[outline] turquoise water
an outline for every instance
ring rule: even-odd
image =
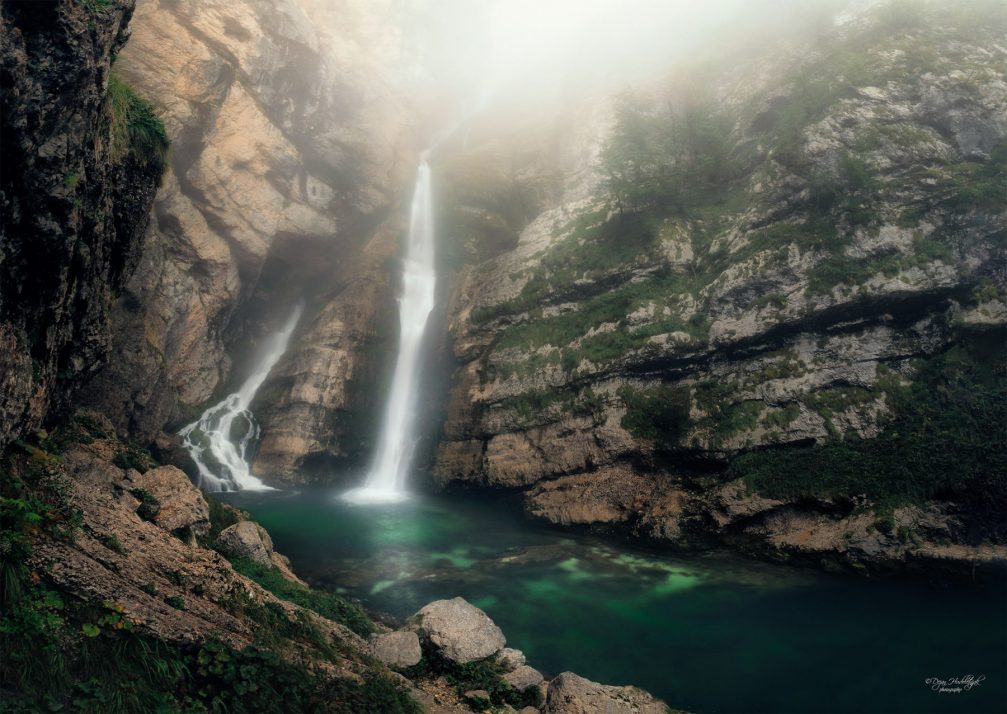
[[[334,493],[316,491],[299,493],[226,494],[226,500],[250,511],[271,533],[278,549],[290,557],[297,572],[313,583],[358,597],[370,610],[403,619],[431,600],[462,595],[483,609],[504,629],[509,645],[524,650],[531,664],[551,675],[568,669],[599,682],[640,685],[675,706],[697,712],[990,712],[1006,708],[1007,622],[1004,581],[977,586],[933,587],[921,582],[877,581],[757,563],[721,555],[673,557],[528,522],[508,502],[454,497],[425,497],[389,506],[355,506],[340,501]],[[932,692],[925,679],[985,675],[982,684],[958,695]]]

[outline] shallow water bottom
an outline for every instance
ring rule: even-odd
[[[720,554],[673,557],[590,536],[528,523],[507,499],[436,496],[415,497],[403,503],[354,505],[327,491],[224,494],[223,499],[250,512],[271,532],[277,548],[292,559],[296,571],[314,584],[352,595],[372,610],[403,619],[431,600],[461,595],[486,611],[502,628],[511,646],[524,650],[530,663],[550,675],[569,670],[603,683],[640,685],[675,707],[698,712],[1002,712],[1007,704],[1007,620],[1004,579],[982,586],[933,587],[922,582],[878,581],[753,562]],[[979,685],[959,693],[936,693],[928,678],[986,677]]]

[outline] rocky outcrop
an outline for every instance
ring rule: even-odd
[[[570,672],[564,672],[550,682],[543,711],[547,714],[665,714],[669,711],[667,707],[642,690],[631,687],[619,687],[603,685],[590,681]]]
[[[88,389],[87,400],[110,416],[120,431],[148,443],[168,424],[172,430],[245,375],[247,358],[300,298],[309,306],[283,368],[284,375],[265,388],[255,410],[268,414],[267,441],[259,452],[266,475],[288,475],[309,453],[342,453],[337,418],[354,384],[365,385],[369,373],[360,367],[365,338],[374,333],[374,313],[388,297],[388,264],[362,256],[363,246],[381,243],[374,226],[382,225],[394,249],[397,233],[384,217],[398,203],[410,164],[406,116],[383,74],[396,63],[395,27],[372,21],[387,10],[376,3],[346,2],[335,4],[306,0],[260,1],[143,0],[137,8],[133,37],[118,63],[119,71],[158,102],[174,144],[170,169],[158,198],[138,270],[115,308],[117,363],[104,370]]]
[[[401,649],[412,655],[413,642],[404,636],[417,630],[424,645],[424,654],[436,668],[455,668],[472,663],[488,665],[473,671],[492,672],[499,678],[499,687],[494,687],[494,694],[487,689],[458,690],[475,711],[483,710],[497,699],[502,690],[537,704],[521,708],[521,712],[554,712],[558,714],[586,714],[606,712],[613,714],[664,714],[670,710],[665,704],[639,688],[602,685],[567,671],[548,682],[541,672],[527,664],[525,656],[520,650],[504,647],[505,639],[502,632],[486,614],[459,596],[451,600],[435,601],[425,606],[410,619],[410,629],[372,637],[372,647],[379,659],[387,662],[400,656]],[[504,711],[516,711],[510,703],[504,703]],[[379,649],[386,652],[385,656],[377,655]],[[464,683],[464,674],[458,677]]]
[[[423,637],[430,642],[443,657],[460,664],[487,658],[499,652],[506,643],[503,633],[483,611],[467,602],[464,598],[458,597],[449,600],[441,600],[428,604],[416,614],[417,625]]]
[[[209,508],[201,492],[192,483],[184,472],[173,466],[163,466],[140,473],[132,472],[127,477],[131,484],[129,491],[140,490],[154,499],[159,505],[156,514],[151,518],[152,522],[172,533],[184,533],[199,537],[206,535],[210,529]]]
[[[939,415],[962,400],[932,406],[929,396],[945,393],[937,373],[954,373],[943,361],[963,355],[971,380],[990,368],[990,349],[1002,349],[1005,320],[1003,173],[1007,102],[1002,49],[983,28],[957,29],[954,15],[906,31],[857,17],[810,47],[745,58],[709,78],[710,92],[697,99],[682,87],[659,99],[675,109],[674,122],[643,110],[636,128],[660,126],[661,141],[683,143],[665,170],[683,176],[629,210],[603,167],[617,155],[620,135],[610,113],[584,114],[577,130],[563,133],[584,161],[559,160],[544,168],[541,157],[555,154],[545,141],[519,163],[485,167],[480,177],[451,169],[480,151],[469,143],[444,160],[448,180],[463,183],[461,211],[503,217],[514,212],[482,198],[473,185],[505,167],[533,192],[552,171],[566,178],[559,197],[548,197],[511,247],[461,227],[474,261],[462,271],[449,320],[458,362],[433,478],[440,484],[522,489],[529,514],[557,523],[609,525],[680,547],[723,542],[782,558],[831,558],[852,566],[904,566],[942,543],[986,542],[1004,560],[1004,513],[970,500],[970,487],[920,485],[939,482],[941,475],[922,462],[914,480],[883,458],[931,421],[893,423],[932,408]],[[786,463],[788,453],[811,473],[852,473],[841,485],[814,485]],[[1002,374],[980,383],[962,381],[954,394],[1002,393]],[[690,146],[683,126],[717,127],[709,144]],[[859,459],[876,442],[878,479],[914,481],[912,487],[871,482],[875,465]],[[976,401],[961,416],[980,425],[999,418]],[[696,156],[720,155],[714,178],[699,173]],[[860,59],[834,84],[835,66],[851,53]],[[990,446],[976,472],[990,474],[998,447]],[[961,565],[988,560],[986,546],[976,546]]]
[[[128,278],[135,264],[150,205],[161,176],[161,159],[166,147],[157,136],[140,148],[131,122],[149,109],[126,87],[110,76],[110,66],[128,36],[134,0],[88,3],[45,1],[4,3],[1,16],[0,53],[2,61],[2,124],[0,131],[3,177],[0,181],[0,447],[66,405],[79,386],[105,363],[110,346],[109,313],[111,300]],[[109,99],[110,80],[115,96]]]

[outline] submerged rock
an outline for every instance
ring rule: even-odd
[[[643,690],[633,687],[603,685],[581,677],[571,672],[564,672],[550,682],[543,711],[547,714],[666,714],[670,711],[666,705]]]
[[[504,647],[506,640],[501,630],[483,611],[467,602],[464,598],[457,597],[450,600],[440,600],[428,604],[417,613],[420,631],[424,637],[430,641],[445,658],[460,664],[486,658],[495,654]]]
[[[415,632],[407,631],[397,631],[386,634],[371,636],[369,642],[370,650],[374,657],[386,664],[395,667],[406,667],[418,664],[422,657],[422,653],[418,636]]]

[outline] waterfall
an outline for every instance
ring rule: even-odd
[[[407,496],[406,482],[417,437],[414,431],[420,352],[429,316],[434,306],[435,290],[434,238],[430,171],[424,152],[418,171],[412,204],[407,248],[403,271],[403,290],[399,300],[400,332],[397,360],[375,458],[363,486],[344,494],[345,499],[359,503],[403,500]]]
[[[200,488],[209,491],[254,490],[267,490],[271,489],[251,473],[248,461],[248,449],[259,437],[260,429],[249,409],[251,402],[274,366],[287,349],[290,338],[302,314],[304,304],[298,304],[280,332],[271,336],[265,345],[261,360],[239,389],[205,411],[198,420],[184,427],[179,433],[187,450],[198,467]]]

